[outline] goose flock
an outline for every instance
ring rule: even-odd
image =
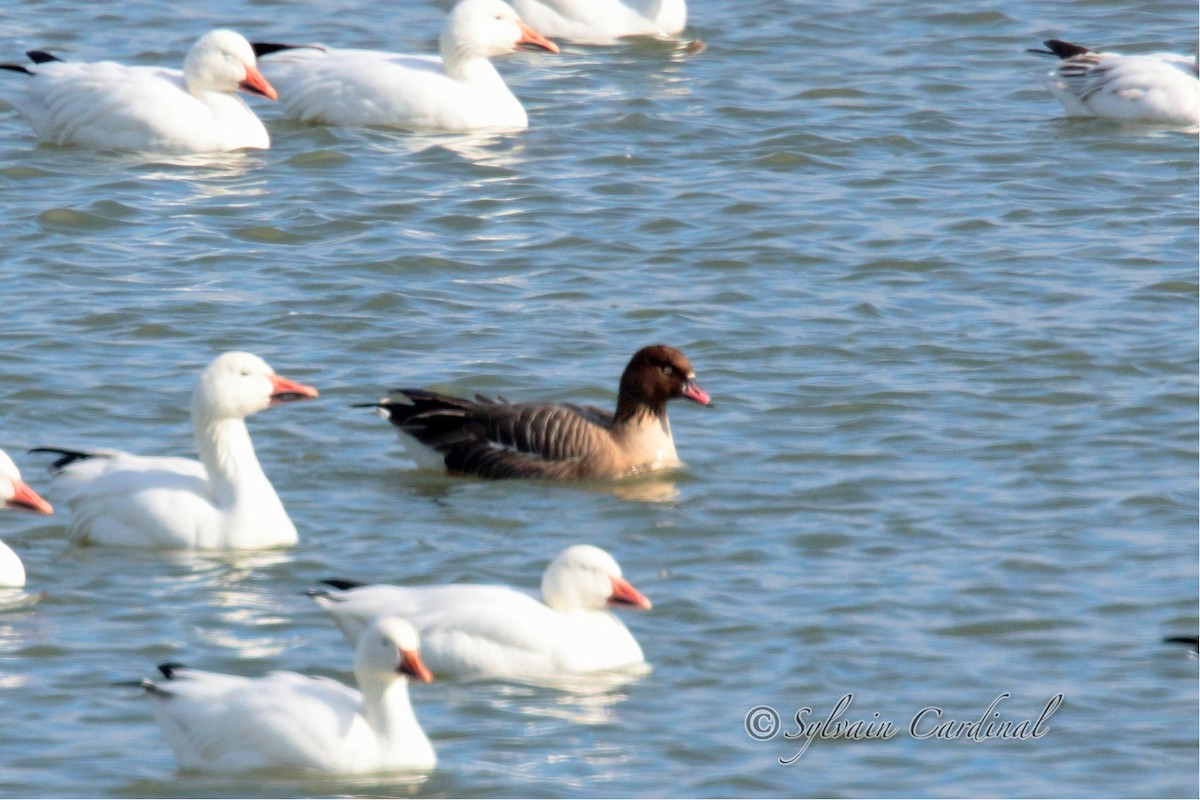
[[[278,100],[284,118],[330,126],[387,126],[415,132],[457,133],[522,130],[528,126],[528,114],[489,60],[522,48],[559,53],[555,39],[589,45],[607,45],[629,36],[676,36],[687,24],[686,0],[515,0],[511,6],[502,0],[461,0],[449,13],[440,36],[440,55],[403,54],[314,43],[250,42],[234,31],[216,30],[203,35],[188,52],[182,70],[101,62],[70,62],[43,50],[28,51],[29,63],[0,63],[0,68],[21,74],[25,79],[0,83],[0,95],[16,109],[42,141],[62,146],[179,154],[195,154],[270,147],[268,130],[237,92]],[[1200,125],[1200,82],[1197,56],[1162,54],[1124,56],[1051,39],[1037,52],[1057,56],[1062,62],[1042,82],[1062,104],[1067,116],[1193,127]]]
[[[433,769],[438,760],[410,702],[408,682],[460,678],[533,681],[586,673],[648,670],[642,648],[613,609],[651,610],[651,601],[625,578],[615,558],[598,547],[580,544],[563,549],[544,569],[540,600],[526,591],[493,584],[369,585],[350,578],[329,579],[307,592],[349,641],[356,687],[287,671],[247,678],[162,663],[157,677],[135,680],[182,768],[223,772],[283,769],[346,773]],[[269,131],[240,94],[277,101],[281,117],[319,126],[387,126],[418,132],[520,131],[530,125],[526,111],[490,60],[523,48],[557,54],[556,40],[604,46],[630,36],[678,36],[688,24],[684,0],[463,0],[446,17],[438,54],[403,54],[317,43],[252,42],[230,30],[213,30],[196,40],[180,69],[65,60],[44,50],[28,51],[26,63],[7,63],[0,92],[42,141],[58,146],[184,154],[270,148]],[[219,355],[201,374],[190,407],[197,458],[139,456],[119,450],[40,446],[29,452],[52,455],[48,493],[69,515],[71,543],[156,550],[242,551],[293,546],[299,535],[254,449],[246,419],[259,412],[320,397],[317,389],[280,376],[261,358],[242,351]],[[397,388],[378,401],[364,403],[393,426],[418,466],[472,478],[607,481],[682,467],[666,409],[675,398],[712,407],[687,356],[673,347],[656,343],[635,352],[618,380],[615,408],[485,397],[460,398],[420,388]],[[1122,56],[1052,39],[1039,52],[1060,60],[1043,82],[1069,115],[1194,128],[1200,121],[1197,57],[1163,54]],[[51,515],[55,509],[24,482],[13,460],[0,450],[0,495],[6,508]],[[18,554],[0,541],[0,588],[21,589],[28,580]]]
[[[506,586],[457,584],[425,586],[364,585],[353,580],[330,579],[308,593],[328,613],[354,649],[355,690],[328,679],[278,672],[254,679],[162,664],[159,678],[138,681],[182,768],[221,772],[294,769],[338,773],[431,769],[437,760],[408,700],[408,680],[457,677],[540,682],[589,673],[639,674],[649,669],[640,646],[612,608],[651,609],[651,601],[626,580],[615,558],[597,546],[575,545],[558,554],[544,570],[541,599]],[[245,418],[274,406],[318,398],[318,389],[280,376],[261,358],[241,351],[219,355],[202,373],[191,398],[191,416],[199,459],[139,456],[118,450],[39,446],[29,452],[53,456],[49,493],[69,509],[72,543],[149,550],[240,551],[290,546],[298,533],[255,453]],[[621,375],[616,412],[580,405],[460,399],[416,389],[398,390],[372,406],[395,424],[419,463],[448,473],[494,479],[614,479],[680,467],[665,407],[676,397],[712,405],[682,352],[662,344],[638,349]],[[6,506],[48,514],[54,509],[24,482],[13,462],[0,450],[0,483]],[[23,565],[12,549],[0,543],[0,586],[19,589],[26,581]]]

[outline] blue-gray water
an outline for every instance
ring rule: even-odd
[[[40,147],[15,113],[0,110],[1,284],[0,438],[36,489],[45,489],[44,460],[21,451],[36,444],[120,447],[145,454],[191,454],[187,399],[200,369],[221,350],[247,349],[323,393],[318,401],[268,410],[249,422],[260,455],[302,535],[291,550],[232,558],[176,557],[67,546],[65,516],[2,515],[0,536],[22,555],[40,604],[0,615],[0,796],[492,795],[1195,796],[1197,792],[1197,662],[1161,637],[1197,632],[1197,143],[1195,135],[1066,119],[1034,77],[1051,64],[1023,50],[1051,36],[1127,51],[1194,48],[1198,23],[1193,2],[823,3],[694,0],[689,35],[709,45],[699,55],[656,42],[509,57],[498,65],[530,112],[528,133],[474,139],[285,125],[269,102],[252,100],[275,137],[272,151],[172,162]],[[181,774],[137,691],[109,684],[147,674],[162,660],[245,673],[287,668],[348,678],[349,653],[334,627],[301,593],[318,578],[536,585],[545,560],[568,544],[587,541],[611,550],[655,609],[625,616],[654,666],[652,675],[598,696],[452,680],[413,688],[416,708],[441,757],[438,770],[417,787],[386,779],[247,779]],[[399,384],[609,404],[628,355],[658,340],[684,349],[717,408],[671,407],[684,472],[634,491],[450,479],[413,470],[386,423],[351,405]],[[40,46],[70,57],[175,64],[201,31],[224,25],[258,38],[413,51],[433,50],[443,10],[434,4],[359,2],[72,3],[23,1],[0,10],[0,59]],[[889,740],[818,740],[792,765],[799,742],[752,740],[743,719],[758,704],[820,720],[849,692],[848,720],[891,721],[901,732]],[[918,739],[906,727],[917,711],[936,705],[947,719],[975,720],[1005,691],[996,720],[1035,718],[1057,693],[1066,699],[1037,740]]]

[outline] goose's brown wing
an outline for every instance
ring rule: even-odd
[[[598,476],[598,468],[609,460],[605,455],[616,447],[609,432],[613,416],[597,408],[569,404],[515,403],[478,396],[472,401],[417,389],[402,389],[395,392],[406,400],[385,401],[379,405],[388,412],[390,421],[425,445],[444,454],[447,470],[489,478],[542,478],[565,479]]]

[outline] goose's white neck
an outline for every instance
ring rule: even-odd
[[[265,490],[274,496],[274,491],[259,463],[245,422],[241,419],[204,420],[200,418],[194,418],[195,440],[200,459],[206,468],[219,506],[227,508],[235,505],[240,495],[248,491],[260,492]]]
[[[502,79],[490,60],[462,49],[450,42],[443,41],[441,45],[441,53],[444,71],[446,75],[456,80],[475,85],[497,84],[504,86]]]
[[[193,545],[206,549],[253,549],[293,544],[297,538],[297,533],[279,497],[259,463],[244,420],[237,417],[210,418],[200,413],[193,413],[196,448],[208,476],[211,498],[218,513],[219,522],[205,530],[203,536]]]
[[[407,745],[411,746],[415,739],[424,738],[425,734],[421,731],[411,704],[407,680],[400,678],[381,683],[377,680],[360,681],[360,689],[363,694],[363,713],[369,726],[379,739],[381,754]]]

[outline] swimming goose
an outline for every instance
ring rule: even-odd
[[[254,678],[189,669],[172,663],[159,666],[163,679],[144,679],[137,684],[144,688],[153,713],[183,769],[224,772],[293,769],[339,774],[432,769],[437,761],[431,744],[414,715],[408,692],[408,675],[426,683],[433,678],[418,654],[418,633],[403,619],[385,618],[374,621],[358,640],[353,664],[358,691],[331,679],[281,671]]]
[[[27,510],[43,514],[52,514],[53,510],[50,504],[23,482],[18,469],[7,453],[0,449],[0,500],[5,508]],[[23,564],[15,552],[4,543],[0,541],[0,588],[20,588],[26,584],[26,576]]]
[[[333,579],[324,583],[342,591],[310,590],[314,600],[329,612],[349,642],[356,641],[364,628],[381,615],[397,615],[409,620],[420,631],[424,659],[436,675],[518,679],[545,677],[627,668],[645,664],[641,647],[608,607],[651,608],[651,602],[622,577],[620,566],[607,552],[589,545],[578,545],[565,549],[547,566],[542,579],[543,604],[526,593],[505,586],[460,584],[427,586],[366,585]]]
[[[270,143],[266,128],[244,101],[233,93],[240,90],[274,99],[277,93],[258,71],[251,46],[240,34],[218,29],[202,36],[188,52],[182,71],[158,67],[124,65],[113,62],[65,62],[43,51],[29,51],[32,66],[4,64],[0,67],[27,75],[23,93],[3,93],[41,140],[61,146],[71,145],[92,148],[176,154],[212,153],[248,148],[267,149]]]
[[[404,55],[380,51],[257,43],[253,46],[263,58],[263,69],[281,89],[281,108],[287,117],[302,121],[336,125],[379,125],[426,132],[467,132],[485,130],[519,130],[528,127],[527,113],[488,59],[528,46],[558,53],[558,47],[524,23],[503,0],[462,0],[450,12],[441,35],[441,57]]]
[[[78,543],[153,548],[230,550],[267,548],[294,544],[298,534],[272,485],[259,464],[244,418],[274,405],[318,396],[317,389],[278,376],[262,359],[248,353],[230,352],[217,357],[205,370],[192,397],[191,414],[200,461],[170,457],[146,457],[113,450],[79,451],[37,447],[35,451],[61,454],[53,465],[51,491],[67,502],[73,518],[72,540]]]
[[[545,403],[516,403],[477,395],[474,401],[417,389],[397,389],[373,406],[396,426],[410,454],[421,466],[445,468],[448,472],[492,478],[602,479],[680,466],[667,415],[667,402],[678,396],[706,406],[711,404],[708,394],[697,385],[692,365],[680,351],[662,344],[643,348],[634,355],[621,375],[616,413],[589,406]]]
[[[548,36],[584,44],[611,44],[621,37],[674,35],[683,31],[687,21],[686,0],[513,0],[514,6],[523,19]]]
[[[1196,57],[1166,54],[1124,56],[1114,53],[1100,53],[1081,46],[1053,39],[1044,42],[1048,50],[1031,49],[1031,52],[1051,54],[1062,59],[1056,69],[1043,79],[1043,83],[1062,104],[1068,116],[1091,116],[1130,121],[1155,122],[1171,125],[1192,126],[1200,125],[1200,81],[1198,77]]]

